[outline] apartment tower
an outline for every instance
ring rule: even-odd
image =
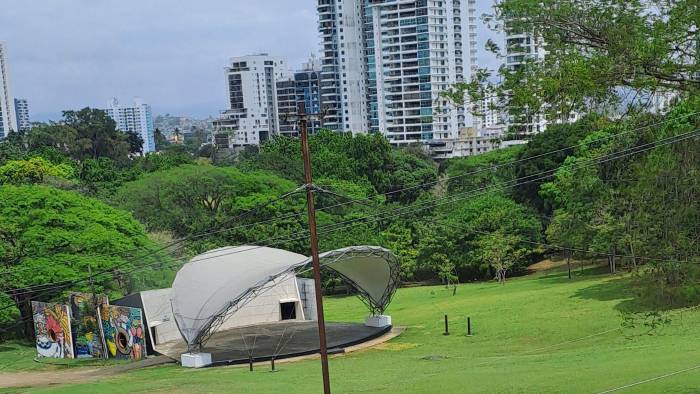
[[[225,69],[229,106],[213,124],[215,132],[218,136],[216,140],[221,141],[226,134],[229,147],[239,147],[249,145],[258,145],[267,140],[279,130],[277,86],[277,81],[286,80],[289,74],[286,70],[284,60],[265,54],[254,55],[232,58],[228,67]]]
[[[440,94],[456,82],[469,81],[476,66],[476,1],[471,0],[318,0],[319,26],[322,42],[321,95],[333,116],[326,119],[324,126],[341,131],[362,132],[382,132],[394,145],[450,139],[456,136],[461,128],[471,126],[471,117],[463,107],[454,107]]]
[[[7,52],[6,45],[2,42],[0,42],[0,139],[5,137],[12,131],[17,131],[16,116],[14,102],[14,98],[12,94],[11,84],[9,76],[9,69],[7,61]]]

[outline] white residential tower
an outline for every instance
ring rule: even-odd
[[[9,69],[7,61],[7,46],[2,42],[0,42],[0,138],[4,138],[12,131],[17,131],[16,116],[14,102],[14,98],[12,94],[11,83],[9,75]]]
[[[322,72],[321,95],[331,113],[324,126],[341,131],[362,132],[382,132],[394,145],[456,138],[461,128],[472,126],[471,117],[465,109],[453,107],[439,95],[456,82],[469,81],[476,66],[476,0],[318,0],[319,28],[322,40]]]
[[[145,154],[156,150],[155,146],[154,127],[152,113],[150,105],[146,104],[139,98],[135,98],[133,105],[121,105],[115,97],[108,108],[104,111],[116,122],[118,131],[135,133],[141,136],[143,140],[142,153]]]
[[[288,77],[284,60],[264,54],[231,58],[229,66],[225,70],[229,103],[229,109],[225,110],[218,119],[213,122],[215,132],[219,135],[228,135],[227,140],[230,147],[237,147],[249,145],[258,145],[268,139],[278,131],[278,109],[276,83]]]

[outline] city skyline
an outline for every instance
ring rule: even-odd
[[[152,104],[154,114],[170,114],[197,117],[216,116],[226,103],[226,91],[222,88],[224,64],[232,57],[264,52],[287,59],[290,68],[297,68],[320,48],[315,0],[296,2],[269,0],[254,3],[211,0],[199,3],[174,6],[170,2],[155,1],[128,7],[75,0],[67,4],[49,3],[39,11],[18,0],[9,0],[3,8],[0,23],[6,28],[1,39],[7,43],[15,96],[27,98],[32,104],[32,121],[42,121],[60,116],[60,110],[103,106],[113,96],[127,97],[140,96]],[[496,67],[499,61],[484,52],[483,43],[495,35],[480,24],[478,32],[479,67]],[[479,1],[477,15],[488,11],[492,1]],[[71,12],[79,6],[81,13]],[[133,22],[129,24],[118,23],[125,20]]]

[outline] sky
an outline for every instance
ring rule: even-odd
[[[28,99],[33,122],[60,118],[60,111],[87,107],[106,107],[114,96],[127,103],[137,96],[153,106],[153,113],[201,117],[216,115],[227,106],[224,69],[230,57],[264,52],[286,58],[289,65],[299,66],[313,53],[318,52],[320,40],[317,31],[316,0],[128,0],[110,1],[76,0],[0,0],[0,40],[7,45],[10,76],[15,97]],[[498,60],[484,52],[483,46],[487,38],[499,38],[480,24],[478,32],[480,67],[497,68]],[[477,14],[488,12],[493,0],[477,0]]]

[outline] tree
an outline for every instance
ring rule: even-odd
[[[76,111],[64,111],[62,125],[72,128],[75,132],[75,143],[70,146],[71,151],[71,156],[78,160],[83,160],[89,158],[96,160],[102,157],[109,158],[118,162],[122,162],[128,159],[130,147],[126,134],[121,132],[116,129],[116,123],[102,110],[87,108]]]
[[[173,132],[174,140],[175,144],[177,144],[178,145],[183,143],[182,139],[182,135],[183,135],[179,128],[176,127]]]
[[[621,257],[629,269],[639,271],[640,293],[652,298],[656,305],[682,305],[696,302],[699,298],[697,261],[699,257],[697,222],[700,218],[700,175],[697,138],[680,137],[697,132],[700,122],[697,112],[700,108],[700,100],[693,98],[680,103],[665,118],[660,126],[658,117],[634,116],[614,127],[610,126],[594,132],[585,138],[576,150],[556,172],[555,178],[541,187],[540,193],[545,202],[553,208],[554,215],[547,229],[548,239],[567,247],[576,247],[581,255],[608,256],[611,272],[615,271],[616,257]],[[597,160],[610,154],[615,160]],[[655,127],[640,127],[651,124]],[[623,155],[617,152],[629,152]]]
[[[162,131],[158,128],[156,128],[154,132],[154,136],[156,151],[160,151],[165,147],[170,144],[169,142]]]
[[[34,125],[26,134],[25,140],[28,150],[33,151],[40,151],[49,148],[61,153],[67,157],[78,150],[77,143],[78,134],[76,129],[70,126],[63,124],[50,122],[52,123],[42,123]]]
[[[523,46],[540,45],[547,51],[544,59],[525,58],[519,67],[511,68],[503,67],[498,71],[503,82],[497,86],[490,82],[495,79],[484,69],[477,73],[474,81],[457,85],[448,95],[460,101],[466,91],[474,104],[482,98],[494,94],[504,98],[500,103],[514,114],[543,113],[553,120],[568,116],[571,112],[586,113],[592,108],[608,108],[620,105],[620,91],[631,92],[626,104],[635,104],[649,99],[654,93],[676,93],[682,96],[693,96],[700,88],[698,57],[699,38],[697,16],[700,12],[697,0],[668,1],[664,0],[595,0],[589,1],[567,0],[505,0],[495,4],[493,13],[485,17],[486,21],[493,29],[528,35],[532,41],[525,43],[516,39],[507,42],[508,48],[517,53]],[[491,51],[500,52],[500,47],[490,44]]]
[[[494,263],[484,256],[484,248],[493,244],[488,239],[494,235],[512,237],[516,242],[504,251],[501,261],[509,263],[507,270],[514,273],[522,272],[541,252],[537,245],[541,238],[541,223],[531,210],[517,203],[501,193],[493,192],[457,201],[438,208],[430,216],[425,215],[415,222],[417,229],[417,273],[424,278],[428,272],[434,277],[439,277],[441,272],[445,272],[445,261],[437,255],[445,255],[449,263],[454,264],[454,270],[461,281],[466,281],[489,278],[493,273]]]
[[[391,153],[391,159],[387,169],[388,175],[388,185],[381,185],[381,190],[385,190],[388,193],[387,200],[392,202],[411,203],[415,201],[424,192],[428,190],[434,185],[437,180],[437,168],[430,158],[421,151],[414,149],[394,149]]]
[[[139,154],[143,153],[143,144],[144,142],[142,137],[138,134],[134,132],[127,132],[127,138],[126,140],[129,145],[129,153],[134,154]]]
[[[55,177],[67,179],[72,177],[74,172],[72,167],[66,164],[54,164],[41,157],[36,157],[29,159],[12,161],[0,166],[0,184],[21,184],[25,183],[29,184],[38,183],[42,183],[46,177]]]
[[[80,281],[88,276],[88,266],[95,274],[96,290],[112,296],[119,296],[132,291],[167,285],[173,277],[173,269],[167,266],[172,261],[164,254],[158,251],[158,247],[148,239],[142,226],[127,213],[114,209],[99,201],[70,192],[43,186],[20,186],[4,185],[0,189],[0,264],[3,274],[0,284],[0,293],[12,299],[25,325],[25,334],[30,335],[32,331],[30,300],[50,301],[69,290],[80,291],[90,290],[88,281]],[[149,267],[141,271],[132,273],[132,269]],[[13,306],[5,304],[0,307],[6,309]]]
[[[474,156],[452,159],[443,164],[445,168],[445,173],[449,179],[447,184],[449,193],[456,193],[487,188],[505,184],[515,179],[514,166],[509,163],[516,160],[525,147],[518,146],[500,149]]]
[[[386,138],[378,134],[355,135],[324,130],[309,137],[315,176],[339,179],[360,183],[367,180],[379,194],[390,193],[388,200],[406,203],[414,201],[422,192],[430,189],[432,185],[416,187],[437,180],[437,169],[431,159],[423,153],[414,149],[393,149]],[[237,165],[241,168],[249,170],[260,169],[274,172],[285,178],[303,182],[303,164],[301,160],[299,139],[277,136],[261,146],[259,154],[244,154]],[[399,193],[398,189],[412,188]]]
[[[219,225],[233,219],[238,215],[260,203],[269,201],[296,188],[294,183],[275,176],[262,173],[246,173],[234,168],[217,167],[209,165],[185,165],[148,174],[137,180],[127,183],[117,191],[114,201],[117,205],[132,212],[134,216],[143,222],[149,231],[169,231],[178,236],[185,236],[217,229]],[[262,210],[256,217],[266,217],[271,216],[288,206],[292,209],[288,200]]]
[[[397,257],[401,265],[401,279],[404,281],[413,280],[416,273],[416,260],[418,255],[418,251],[414,240],[414,236],[410,223],[401,221],[395,221],[382,232],[382,244],[393,252]]]
[[[478,242],[479,246],[479,255],[483,262],[490,265],[495,270],[495,276],[499,283],[505,284],[507,274],[514,266],[517,260],[525,251],[517,247],[520,242],[518,237],[512,234],[507,234],[500,231],[497,231],[480,238]]]
[[[571,156],[577,150],[577,145],[584,142],[584,137],[604,127],[609,124],[606,119],[595,115],[589,115],[571,124],[555,124],[548,127],[545,131],[534,136],[518,153],[515,158],[514,171],[514,178],[529,182],[522,182],[512,190],[516,200],[531,206],[541,213],[551,215],[551,207],[546,205],[539,193],[540,187],[547,180],[534,180],[549,171],[554,171],[564,163],[567,157]],[[596,138],[586,140],[591,144],[595,142]],[[598,135],[598,138],[604,138],[608,135]]]

